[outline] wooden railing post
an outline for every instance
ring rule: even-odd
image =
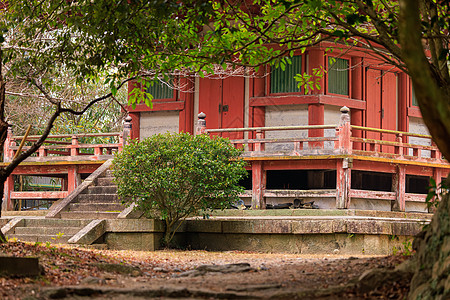
[[[397,154],[402,158],[404,154],[403,139],[403,134],[401,133],[397,133],[396,136],[396,140],[398,144],[398,146],[395,146],[395,154]]]
[[[12,139],[13,133],[12,128],[12,124],[8,124],[7,133],[7,135],[4,144],[4,162],[8,162],[11,161],[14,155],[14,154],[10,147],[11,146],[13,142]]]
[[[345,106],[340,109],[340,110],[342,114],[341,115],[339,126],[337,134],[338,134],[338,146],[341,153],[346,154],[351,154],[352,152],[351,132],[350,115],[349,116],[350,109]]]
[[[202,112],[201,111],[198,115],[198,119],[196,128],[195,133],[197,135],[198,135],[202,134],[206,132],[206,114]]]
[[[79,144],[78,137],[75,135],[73,135],[72,138],[72,142],[71,146],[70,153],[71,156],[75,156],[79,155]]]
[[[264,144],[260,142],[256,142],[254,146],[254,151],[262,151],[264,148]],[[255,135],[256,139],[263,139],[264,137],[264,132],[261,130],[257,130]]]
[[[438,159],[436,160],[442,159],[442,156],[440,151],[438,150],[440,149],[433,149],[435,150],[431,150],[431,152],[430,157],[434,159]],[[433,140],[432,139],[431,144],[433,147],[437,147]]]

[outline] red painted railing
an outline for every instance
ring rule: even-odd
[[[92,172],[105,161],[113,157],[114,153],[120,151],[126,143],[128,137],[131,131],[131,117],[125,119],[124,127],[122,132],[83,134],[74,134],[50,135],[36,153],[29,157],[14,170],[13,174],[9,176],[5,184],[4,209],[13,210],[13,200],[55,200],[64,198],[74,190],[81,182],[80,173],[86,174]],[[55,176],[59,178],[64,178],[65,183],[62,191],[14,191],[14,175],[37,176]],[[11,128],[9,128],[7,137],[4,146],[4,151],[3,164],[8,164],[16,156],[18,151],[22,152],[28,149],[27,143],[35,142],[41,136],[13,136]],[[26,146],[20,147],[20,143]]]
[[[72,159],[87,159],[87,155],[92,157],[89,159],[95,159],[102,155],[111,155],[115,152],[120,151],[123,146],[123,133],[116,132],[112,133],[81,134],[69,135],[52,135],[48,137],[44,143],[35,154],[27,159],[26,161],[55,160],[63,158],[72,157]],[[12,160],[19,148],[18,144],[23,140],[24,136],[9,136],[5,142],[4,161],[7,162]],[[114,142],[102,143],[79,143],[80,139],[87,139],[89,138],[105,138],[114,140]],[[39,136],[28,136],[26,139],[27,142],[31,142],[36,141]],[[30,147],[29,146],[25,146],[20,150],[25,151]]]
[[[347,108],[343,108],[340,125],[316,125],[238,128],[210,129],[206,128],[205,115],[200,113],[197,133],[219,134],[236,132],[253,136],[255,138],[231,139],[232,143],[245,149],[244,156],[256,157],[261,156],[290,156],[313,155],[347,154],[393,158],[405,160],[423,161],[441,163],[445,163],[439,150],[434,144],[430,135],[426,135],[406,132],[381,129],[350,125],[350,119]],[[268,132],[286,132],[296,131],[288,137],[266,137]],[[266,147],[271,144],[291,145],[285,150],[278,150],[274,147]],[[325,130],[334,130],[335,134],[328,136],[323,135]],[[410,142],[411,138],[420,140],[421,144]],[[314,136],[308,136],[308,133],[314,131]],[[322,136],[317,136],[317,132],[322,132]],[[354,132],[358,133],[356,137]]]

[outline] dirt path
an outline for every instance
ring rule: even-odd
[[[75,299],[85,296],[92,298],[137,299],[147,299],[151,298],[176,299],[188,298],[203,299],[333,299],[347,298],[360,299],[403,299],[408,289],[408,280],[392,280],[387,284],[373,291],[363,291],[355,285],[356,279],[367,270],[382,268],[392,269],[406,258],[402,256],[376,257],[311,256],[288,254],[273,254],[238,252],[172,251],[141,252],[131,251],[90,250],[66,247],[34,245],[19,243],[0,244],[0,253],[19,256],[38,256],[45,273],[37,279],[0,277],[0,299],[46,299],[50,298]]]

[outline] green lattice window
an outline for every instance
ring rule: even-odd
[[[280,67],[277,68],[273,67],[271,71],[270,78],[270,93],[286,93],[299,92],[302,90],[298,86],[298,84],[294,78],[295,75],[303,73],[302,70],[302,56],[295,56],[291,58],[291,64],[286,64],[285,71]]]
[[[329,57],[328,60],[328,93],[343,95],[349,95],[349,60],[339,58],[335,58]]]
[[[167,85],[166,83],[158,82],[154,82],[148,87],[147,88],[147,92],[151,94],[152,95],[154,99],[162,99],[173,98],[174,93],[172,88]]]

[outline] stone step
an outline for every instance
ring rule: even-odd
[[[64,237],[65,236],[67,235],[72,236],[78,232],[83,228],[81,227],[16,227],[15,230],[15,234],[28,235],[58,235],[58,233],[63,233]]]
[[[79,194],[74,203],[120,203],[119,199],[117,194]]]
[[[68,236],[64,235],[59,237],[56,235],[38,235],[18,234],[8,235],[9,240],[15,238],[20,241],[31,242],[40,242],[42,243],[49,242],[53,244],[67,244],[69,239],[73,236],[72,235]]]
[[[66,218],[71,219],[115,219],[119,214],[119,212],[102,212],[82,211],[77,211],[75,212],[61,212],[61,218],[64,219]]]
[[[66,219],[25,219],[25,226],[23,227],[54,227],[58,228],[69,227],[83,227],[85,226],[90,222],[85,220],[73,219],[68,218]]]
[[[106,203],[100,203],[97,202],[93,203],[70,203],[68,211],[72,212],[77,211],[92,211],[90,212],[103,211],[108,212],[115,211],[119,211],[119,212],[125,209],[125,206],[120,205],[122,204],[108,202]]]
[[[97,186],[114,186],[116,185],[113,181],[114,178],[112,177],[99,177],[101,178],[97,178]]]
[[[102,177],[114,177],[113,175],[113,171],[109,169],[107,170],[106,170]]]
[[[85,194],[117,194],[117,186],[89,186]]]

